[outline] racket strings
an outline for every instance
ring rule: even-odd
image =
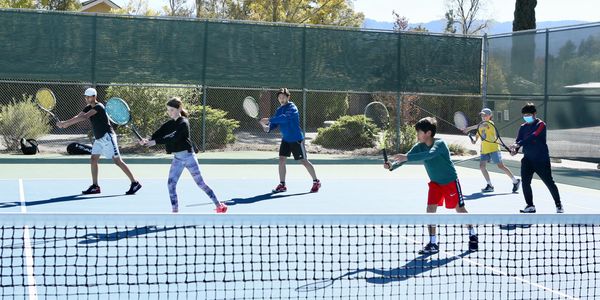
[[[40,106],[43,108],[47,110],[51,110],[55,107],[56,103],[56,100],[52,92],[46,89],[45,89],[38,91],[36,94],[36,99]]]
[[[251,99],[245,98],[243,104],[243,108],[247,115],[248,115],[254,118],[258,117],[259,112],[259,108],[257,103]]]

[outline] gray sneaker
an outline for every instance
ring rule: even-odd
[[[519,211],[522,213],[536,213],[536,209],[535,206],[531,205],[533,206],[527,206],[523,209]]]
[[[517,182],[513,184],[512,192],[515,193],[519,190],[520,185],[521,181],[520,179],[517,179]]]

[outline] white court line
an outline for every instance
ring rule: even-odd
[[[24,255],[26,266],[25,266],[27,274],[27,282],[29,295],[29,299],[34,300],[38,299],[37,295],[37,291],[34,273],[33,262],[33,253],[31,245],[30,232],[28,226],[24,226],[23,236],[24,244]],[[23,180],[19,178],[19,194],[21,206],[21,213],[26,213],[26,205],[25,200]]]
[[[460,259],[468,263],[485,269],[495,274],[502,275],[520,282],[531,285],[568,299],[578,299],[571,296],[567,294],[552,289],[537,283],[533,282],[521,277],[509,274],[500,270],[486,265],[470,259],[462,257],[458,255],[448,252],[440,250],[439,253],[442,253],[448,257]],[[420,244],[420,242],[394,232],[371,225],[375,228],[383,232],[386,232],[390,234],[396,235],[401,238],[416,244]]]

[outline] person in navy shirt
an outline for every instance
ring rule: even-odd
[[[288,157],[293,154],[295,160],[299,160],[306,168],[313,180],[313,184],[311,188],[310,192],[318,192],[321,186],[320,182],[316,175],[314,167],[307,157],[304,140],[304,136],[300,126],[300,121],[298,109],[294,103],[290,101],[290,93],[287,88],[282,88],[278,91],[277,96],[280,106],[272,117],[259,120],[266,131],[269,132],[278,128],[282,135],[282,139],[279,151],[279,174],[280,182],[273,191],[273,193],[285,192],[287,189],[285,181],[286,173],[286,162]]]
[[[535,213],[536,209],[533,202],[533,195],[531,185],[533,174],[536,173],[547,187],[551,194],[555,203],[557,213],[563,213],[564,209],[560,199],[560,194],[551,174],[551,165],[548,147],[546,141],[546,124],[540,119],[536,118],[536,109],[534,103],[527,103],[522,109],[522,115],[525,122],[521,126],[518,132],[515,144],[511,145],[511,155],[516,155],[520,148],[523,147],[523,157],[521,161],[521,176],[523,193],[526,203],[526,207],[519,212],[526,213]]]

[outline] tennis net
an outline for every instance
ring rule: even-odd
[[[258,299],[598,299],[600,295],[600,235],[598,215],[470,215],[449,214],[427,215],[249,215],[54,214],[1,214],[0,298],[139,298]],[[426,224],[437,224],[440,253],[420,256],[417,252],[429,241]],[[468,233],[464,224],[474,224],[479,238],[479,251],[468,252]]]

